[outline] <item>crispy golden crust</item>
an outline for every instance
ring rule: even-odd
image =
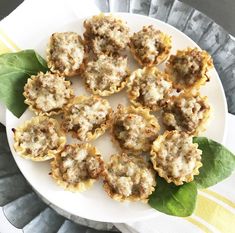
[[[66,142],[66,137],[64,133],[61,129],[58,122],[54,119],[44,116],[37,116],[27,121],[20,126],[15,129],[13,129],[14,135],[14,148],[17,153],[22,157],[26,159],[30,159],[34,161],[45,161],[53,158],[55,154],[59,153],[64,147],[64,146]],[[47,130],[50,126],[57,132],[58,138],[58,144],[56,148],[54,149],[49,149],[46,147],[40,154],[36,156],[29,151],[27,150],[32,148],[27,148],[22,145],[23,141],[22,137],[24,132],[27,132],[27,130],[33,127],[39,125],[43,125],[41,124],[45,121],[47,122],[46,126]],[[30,137],[34,137],[36,140],[35,135],[30,134]]]
[[[157,120],[154,116],[150,114],[148,109],[145,109],[141,107],[133,107],[135,106],[124,107],[121,105],[119,105],[115,114],[114,115],[111,128],[111,133],[113,142],[117,144],[125,153],[130,153],[139,154],[146,151],[150,150],[153,140],[157,137],[160,127]]]
[[[53,33],[49,40],[48,46],[46,51],[47,55],[47,62],[48,66],[52,72],[57,73],[63,76],[72,77],[81,73],[84,69],[86,62],[87,62],[86,47],[81,37],[77,33],[73,32],[64,32],[60,33]],[[78,55],[79,51],[81,53]],[[70,47],[75,46],[72,48]]]
[[[150,66],[154,65],[159,64],[165,61],[169,55],[171,48],[171,37],[164,33],[159,30],[156,29],[151,25],[147,26],[145,26],[138,32],[134,33],[130,40],[129,44],[130,50],[135,59],[140,65],[145,66]]]
[[[142,69],[138,69],[132,73],[127,84],[127,88],[128,96],[132,104],[138,107],[141,106],[146,107],[153,111],[159,110],[164,103],[169,97],[169,95],[172,91],[172,85],[170,80],[167,74],[159,70],[155,67],[146,67]]]
[[[88,62],[83,75],[85,82],[86,88],[94,94],[102,96],[109,96],[120,91],[125,87],[128,80],[129,74],[129,70],[127,66],[127,58],[119,56],[111,57],[113,56],[100,55],[96,60]]]
[[[183,131],[190,135],[197,135],[202,132],[207,128],[205,127],[210,117],[211,113],[211,108],[208,102],[208,96],[201,96],[199,92],[192,93],[190,92],[186,92],[177,96],[173,96],[169,99],[167,103],[163,108],[163,112],[162,114],[163,118],[163,122],[169,130],[174,130]]]
[[[28,105],[29,105],[30,110],[34,112],[37,115],[44,115],[46,116],[57,115],[63,112],[63,107],[68,103],[70,99],[74,97],[74,93],[72,88],[70,82],[65,80],[65,78],[56,74],[52,74],[48,72],[45,74],[41,72],[40,71],[37,75],[33,75],[28,79],[27,83],[24,87],[24,91],[23,94],[25,98],[24,102]],[[57,102],[58,104],[58,100],[63,98],[64,99],[64,103],[59,107],[53,108],[47,111],[43,110],[41,106],[40,108],[38,103],[39,99],[39,95],[40,93],[40,97],[44,96],[44,101],[48,101],[47,98],[53,96],[53,101]],[[47,82],[43,83],[43,78],[51,75],[52,79],[50,82],[53,82],[52,88]],[[57,81],[61,81],[60,84],[64,83],[64,88],[62,92],[61,87],[60,85],[57,89],[55,88],[58,83]],[[32,96],[31,92],[36,92],[36,96]],[[47,103],[41,103],[42,106],[45,107]],[[60,91],[61,93],[57,93]],[[67,91],[67,93],[64,92]]]
[[[98,150],[93,146],[89,144],[82,144],[80,145],[76,144],[72,144],[70,145],[66,145],[65,149],[55,156],[53,161],[51,163],[51,174],[56,183],[64,188],[64,189],[75,192],[81,192],[86,190],[92,186],[93,184],[99,177],[103,172],[104,170],[104,162]],[[87,177],[85,179],[84,177],[80,178],[81,180],[74,182],[70,182],[68,177],[67,172],[68,171],[63,168],[63,162],[66,158],[68,155],[63,156],[63,154],[69,146],[72,150],[76,150],[78,148],[86,151],[88,155],[86,156],[92,157],[96,162],[96,166],[98,162],[98,167],[90,171],[89,166],[88,164],[84,165],[86,166]],[[86,163],[87,157],[80,162]],[[73,158],[74,163],[77,162],[76,159]],[[69,154],[69,157],[72,158],[72,154]],[[79,173],[75,175],[79,176]],[[79,166],[78,163],[77,166]]]
[[[124,50],[126,46],[129,41],[129,29],[126,23],[121,19],[112,15],[113,14],[105,15],[102,12],[101,14],[94,16],[90,19],[84,20],[84,29],[85,27],[84,37],[86,45],[98,56],[102,54],[110,55],[113,54],[119,54],[123,50]]]
[[[99,137],[104,134],[106,130],[110,127],[112,118],[112,109],[109,104],[108,101],[97,96],[78,96],[73,99],[70,102],[66,107],[64,111],[64,113],[62,127],[65,131],[65,132],[69,132],[73,135],[71,136],[78,139],[81,141],[86,141],[86,142],[97,139]],[[77,124],[75,128],[69,129],[67,125],[68,125],[69,118],[71,115],[71,110],[76,103],[77,105],[88,106],[89,102],[91,102],[91,101],[95,103],[100,103],[105,105],[108,106],[107,115],[106,114],[105,119],[102,123],[95,126],[95,129],[93,128],[86,133],[85,132],[85,137],[83,140],[81,137],[81,125]],[[82,106],[82,110],[85,111],[83,107]],[[76,116],[79,117],[79,115]]]
[[[162,135],[161,135],[154,141],[151,152],[151,160],[153,164],[154,169],[158,172],[159,176],[162,177],[169,183],[173,182],[176,185],[181,185],[185,182],[189,182],[193,181],[195,175],[199,175],[199,169],[202,165],[201,160],[201,150],[198,149],[198,144],[192,142],[192,137],[188,135],[184,132],[174,131],[167,131]],[[166,143],[169,143],[167,148]]]
[[[138,201],[147,202],[149,195],[154,191],[156,184],[155,172],[154,171],[149,163],[145,162],[143,157],[128,155],[123,153],[121,154],[112,155],[107,165],[106,163],[106,168],[103,175],[104,180],[104,184],[103,186],[106,193],[113,199],[119,201]],[[122,183],[124,178],[124,180],[129,180],[130,184]],[[132,185],[129,188],[128,185]]]
[[[193,89],[198,89],[208,81],[211,79],[207,75],[207,71],[213,67],[213,62],[211,56],[204,50],[200,50],[196,48],[188,48],[184,50],[178,50],[176,55],[171,55],[166,65],[166,71],[170,76],[173,82],[174,87],[180,90],[185,90],[190,91]]]

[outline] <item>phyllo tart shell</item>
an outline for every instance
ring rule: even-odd
[[[136,107],[132,106],[126,107],[119,105],[115,114],[114,115],[111,130],[113,140],[124,152],[129,153],[139,154],[150,150],[152,143],[158,135],[160,128],[157,120],[154,116],[150,114],[148,109],[145,109],[141,107]]]
[[[112,94],[116,93],[120,91],[125,87],[128,80],[129,74],[129,70],[127,66],[127,57],[117,56],[111,56],[101,55],[96,59],[88,63],[83,74],[85,80],[85,84],[88,90],[97,95],[104,96],[108,96]]]
[[[199,92],[192,93],[186,92],[179,95],[180,96],[175,96],[171,97],[163,108],[162,115],[162,120],[166,127],[170,130],[174,130],[183,131],[191,135],[197,135],[205,130],[205,127],[210,117],[211,113],[211,108],[208,102],[208,97],[204,96],[201,96]]]
[[[59,123],[54,119],[44,116],[38,116],[27,121],[20,126],[13,130],[14,134],[14,147],[15,151],[19,153],[19,155],[27,159],[30,159],[34,161],[45,161],[53,158],[55,154],[59,153],[63,149],[66,142],[66,137],[64,133],[61,129]]]
[[[47,62],[48,66],[52,72],[69,77],[71,77],[81,73],[83,71],[87,58],[85,45],[81,37],[77,33],[73,32],[61,32],[59,33],[53,33],[50,38],[46,52],[47,52]]]
[[[154,169],[157,171],[159,176],[162,177],[169,183],[173,182],[176,185],[181,185],[185,182],[191,182],[194,178],[194,176],[199,174],[199,169],[202,165],[201,161],[201,157],[202,151],[198,148],[198,144],[193,143],[193,138],[184,132],[174,131],[166,131],[164,134],[159,136],[153,143],[151,153],[151,160],[153,164]]]
[[[107,100],[97,96],[77,96],[69,102],[64,111],[62,127],[65,131],[71,133],[73,137],[78,139],[81,141],[89,141],[94,140],[100,136],[105,133],[106,130],[110,127],[112,115],[112,108]]]
[[[73,89],[72,89],[70,81],[66,81],[65,78],[57,74],[53,74],[48,72],[46,73],[39,72],[37,75],[32,75],[28,80],[24,88],[24,92],[23,94],[25,98],[25,103],[29,106],[30,110],[34,112],[37,115],[43,115],[47,116],[56,115],[60,114],[65,106],[74,95]]]
[[[70,145],[66,145],[64,149],[60,153],[56,155],[54,159],[51,163],[51,174],[54,180],[61,186],[65,189],[71,191],[76,191],[81,192],[86,190],[92,186],[93,184],[102,174],[104,170],[104,163],[102,158],[100,154],[95,147],[89,144],[74,144]]]
[[[85,30],[84,34],[85,41],[88,46],[93,52],[94,54],[98,56],[103,54],[110,55],[118,54],[125,49],[129,40],[129,29],[125,21],[118,17],[111,15],[113,14],[105,15],[102,13],[93,17],[84,21],[84,26]]]
[[[193,89],[198,89],[208,81],[211,79],[207,74],[207,71],[213,67],[213,62],[211,56],[204,50],[200,50],[196,48],[188,48],[184,50],[178,50],[175,55],[171,55],[166,65],[166,71],[169,75],[172,80],[174,88],[181,90],[185,90],[189,91]]]
[[[145,161],[143,157],[136,156],[132,155],[128,155],[124,153],[112,155],[109,161],[106,165],[106,169],[104,173],[104,189],[109,196],[115,200],[120,201],[140,201],[147,202],[148,197],[154,191],[156,184],[156,176],[151,164]]]
[[[129,79],[127,86],[128,96],[132,104],[136,106],[141,106],[146,107],[153,111],[159,110],[169,96],[172,91],[172,85],[170,80],[167,74],[159,70],[155,67],[146,67],[142,69],[138,69],[132,73]]]
[[[171,37],[168,35],[155,28],[151,25],[147,26],[145,26],[139,31],[133,34],[130,40],[129,44],[130,50],[136,61],[142,66],[151,66],[159,64],[165,61],[169,55],[171,48]]]

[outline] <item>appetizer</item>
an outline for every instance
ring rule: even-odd
[[[99,97],[95,96],[78,96],[71,100],[69,104],[66,107],[64,112],[62,126],[65,132],[70,132],[74,138],[76,138],[82,141],[88,141],[93,140],[101,136],[110,125],[112,110],[110,106],[108,101]]]
[[[89,46],[96,55],[106,54],[110,55],[111,54],[118,54],[125,49],[129,41],[129,29],[126,23],[121,19],[110,14],[111,15],[98,14],[100,15],[94,16],[90,19],[84,21],[84,25],[85,29],[84,36],[86,44]]]
[[[14,135],[14,147],[15,151],[19,153],[22,157],[36,161],[43,161],[48,160],[54,157],[54,155],[58,153],[63,149],[66,142],[66,137],[64,133],[60,128],[59,123],[54,119],[44,116],[38,116],[27,121],[17,128],[13,129]]]
[[[161,130],[157,120],[154,116],[150,114],[148,109],[146,109],[139,107],[136,108],[132,106],[126,107],[119,105],[117,111],[114,115],[112,125],[112,133],[113,141],[117,143],[122,150],[128,153],[140,154],[141,153],[150,150],[152,143],[158,135],[158,131]]]
[[[134,35],[130,38],[130,42],[129,44],[130,50],[134,57],[140,65],[145,66],[150,66],[159,64],[166,60],[169,55],[171,47],[171,37],[150,25],[151,26],[145,26],[139,31],[133,34]]]
[[[128,155],[124,153],[112,155],[107,165],[106,164],[106,169],[104,173],[104,189],[110,197],[116,200],[121,201],[137,201],[142,200],[140,201],[146,202],[150,194],[154,191],[154,187],[156,186],[156,182],[155,173],[150,164],[146,162],[143,157],[139,157],[132,155]]]
[[[171,55],[166,65],[166,71],[172,79],[174,87],[180,90],[186,90],[188,91],[192,89],[199,89],[201,85],[205,84],[209,80],[209,76],[207,76],[207,71],[214,66],[211,57],[206,51],[195,48],[188,48],[184,50],[178,50],[176,55]]]
[[[87,65],[84,73],[83,74],[85,81],[86,86],[93,94],[97,94],[101,96],[108,96],[117,92],[121,91],[126,85],[129,73],[127,66],[127,57],[119,57],[115,56],[115,57],[103,55],[100,55],[96,60],[90,61]]]
[[[50,38],[47,50],[47,62],[48,66],[52,72],[62,75],[70,77],[79,74],[84,66],[84,63],[86,59],[86,53],[84,43],[80,36],[74,32],[62,32],[60,33],[53,33]]]
[[[197,135],[201,132],[205,130],[205,126],[210,116],[211,109],[208,103],[208,99],[206,96],[202,97],[199,93],[183,93],[178,96],[173,96],[167,103],[163,108],[163,122],[170,130],[174,129],[180,131],[184,131],[189,134],[193,135]]]
[[[90,187],[97,180],[104,170],[104,163],[99,152],[98,152],[96,148],[89,144],[84,144],[80,145],[76,144],[66,145],[64,149],[60,153],[56,155],[54,159],[51,163],[51,174],[57,183],[66,189],[72,191],[80,191],[78,192],[84,191]]]
[[[193,143],[193,138],[184,132],[174,131],[166,131],[164,134],[159,136],[153,143],[151,154],[151,160],[153,164],[154,169],[157,171],[159,176],[162,177],[169,183],[173,182],[176,185],[181,185],[185,182],[190,182],[194,179],[194,175],[199,175],[199,169],[202,165],[201,161],[201,157],[202,151],[198,148],[198,144]]]
[[[46,58],[49,72],[40,72],[30,77],[24,87],[25,104],[37,115],[13,130],[14,136],[14,149],[21,157],[35,161],[45,161],[52,158],[50,175],[55,182],[66,190],[74,192],[81,192],[89,189],[97,181],[102,177],[104,190],[111,199],[119,201],[137,201],[148,202],[153,208],[168,214],[185,216],[191,213],[196,199],[197,188],[192,185],[202,176],[195,178],[203,162],[206,167],[207,150],[202,152],[204,144],[222,146],[206,138],[194,137],[204,131],[211,113],[211,107],[206,96],[201,96],[199,88],[209,80],[208,72],[213,66],[212,58],[206,51],[195,48],[188,48],[176,51],[175,55],[170,55],[172,44],[171,36],[151,25],[147,25],[130,36],[130,31],[125,21],[111,14],[105,14],[101,13],[84,21],[84,40],[76,32],[56,32],[51,35],[46,51]],[[191,206],[182,212],[172,211],[172,207],[158,201],[171,189],[181,190],[177,186],[194,181],[186,186],[195,188],[185,190],[193,197]],[[98,148],[103,146],[106,152],[111,149],[109,143],[115,143],[119,152],[110,156],[106,164],[99,151],[90,143],[99,138],[96,143]],[[130,73],[128,65],[129,59],[134,62],[134,58],[142,67]],[[83,96],[80,91],[84,91],[82,84],[93,95]],[[66,144],[66,137],[71,140],[70,135],[78,142],[73,144]],[[77,75],[81,76],[80,81],[73,78],[73,83],[65,80]],[[72,84],[80,92],[80,96],[75,96]],[[43,62],[42,58],[33,51],[39,63]],[[114,114],[111,107],[110,103],[115,106],[119,104]],[[168,199],[174,200],[175,196],[171,192]],[[160,133],[160,126],[157,117],[164,126]],[[109,128],[111,133],[101,137]],[[44,70],[45,64],[37,68]],[[127,86],[127,94],[122,91]],[[56,116],[58,121],[49,117]],[[127,102],[128,106],[120,105]],[[149,114],[154,111],[156,116]],[[128,93],[129,101],[125,98]],[[161,71],[162,66],[165,70]]]
[[[25,98],[25,103],[29,105],[30,109],[37,115],[45,115],[49,116],[52,115],[56,115],[62,112],[65,106],[74,95],[71,85],[70,81],[65,81],[65,78],[60,76],[57,74],[53,74],[48,72],[44,74],[41,72],[36,75],[31,76],[27,83],[24,87],[24,92],[23,94]]]
[[[136,106],[141,106],[146,107],[153,111],[159,110],[160,108],[167,99],[172,91],[172,85],[169,79],[168,75],[160,71],[155,67],[144,67],[146,68],[136,70],[130,77],[129,81],[127,85],[128,89],[128,95],[131,102],[133,104]]]

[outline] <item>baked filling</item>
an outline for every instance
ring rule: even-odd
[[[171,55],[167,63],[166,68],[166,72],[169,73],[171,78],[172,78],[174,87],[181,90],[186,89],[198,88],[202,85],[209,81],[209,78],[206,73],[207,73],[208,69],[212,68],[213,66],[212,58],[206,51],[195,48],[188,48],[184,50],[178,50],[176,55]]]
[[[152,115],[150,115],[149,110],[140,107],[136,108],[132,106],[126,107],[119,105],[117,111],[114,116],[113,120],[112,129],[112,135],[114,140],[120,147],[122,149],[127,152],[138,153],[150,150],[152,142],[154,141],[158,134],[160,127],[156,118]]]
[[[119,54],[120,50],[124,50],[127,45],[129,41],[129,29],[126,23],[121,19],[110,14],[111,15],[98,14],[100,15],[94,16],[90,19],[84,21],[84,25],[85,29],[84,36],[86,43],[91,47],[93,51],[96,55],[107,54],[114,54],[112,53]]]
[[[47,50],[47,60],[48,66],[51,70],[53,72],[59,73],[59,74],[67,76],[73,76],[79,73],[83,65],[85,56],[85,49],[84,44],[81,38],[77,33],[73,32],[63,32],[61,33],[53,33],[51,37],[50,38]]]
[[[97,59],[98,60],[91,61],[88,63],[85,71],[83,75],[85,79],[86,87],[94,93],[92,94],[98,94],[102,96],[107,96],[120,91],[121,90],[125,87],[129,73],[127,67],[127,58],[125,57],[112,57],[104,55],[100,55]]]
[[[48,72],[45,74],[41,72],[34,76],[34,75],[29,79],[28,79],[27,83],[24,88],[24,93],[22,94],[26,97],[25,103],[29,105],[31,110],[32,110],[38,115],[53,115],[61,113],[63,108],[73,96],[73,91],[71,85],[69,81],[65,81],[65,78],[60,76],[57,74],[53,74]]]
[[[106,169],[104,175],[104,188],[110,197],[116,200],[122,201],[126,200],[133,201],[137,201],[139,200],[146,201],[149,196],[154,190],[156,183],[155,177],[155,173],[150,164],[144,161],[143,157],[139,157],[132,155],[128,155],[124,153],[122,154],[117,154],[111,156],[110,160],[106,166]]]
[[[168,183],[172,182],[176,185],[181,185],[185,182],[190,182],[194,179],[194,175],[198,175],[199,173],[198,169],[202,166],[201,157],[202,151],[198,148],[198,144],[193,143],[193,138],[184,132],[174,131],[166,131],[164,134],[159,136],[153,143],[151,154],[151,160],[153,164],[154,169],[158,172],[159,176],[163,177]]]
[[[154,111],[158,110],[166,100],[169,96],[169,94],[172,90],[172,85],[169,79],[168,75],[160,71],[155,67],[148,67],[136,70],[130,77],[130,81],[127,85],[128,89],[128,95],[132,103],[136,106],[141,106],[149,108]]]
[[[83,191],[90,187],[99,177],[104,170],[104,163],[99,152],[96,149],[96,148],[89,144],[80,144],[82,145],[75,144],[70,145],[66,145],[64,149],[60,153],[56,155],[54,160],[51,164],[52,170],[52,177],[56,180],[58,184],[69,190],[74,191]]]
[[[88,96],[90,97],[82,96],[78,96],[73,99],[67,106],[65,110],[62,124],[65,131],[72,133],[72,136],[82,141],[89,141],[97,138],[102,135],[105,131],[110,125],[110,122],[112,110],[110,106],[108,101],[99,97],[95,96]]]
[[[210,108],[207,97],[203,97],[198,93],[193,95],[189,93],[187,94],[182,94],[177,97],[173,97],[167,104],[163,109],[163,123],[170,129],[174,129],[180,131],[184,131],[189,134],[196,135],[206,129],[204,127],[208,120],[210,115]]]
[[[143,66],[151,66],[155,64],[159,64],[163,62],[168,56],[170,52],[171,46],[171,37],[158,30],[151,25],[149,26],[145,26],[139,31],[133,34],[133,35],[130,39],[130,44],[129,42],[130,49],[135,59]]]
[[[14,142],[15,140],[14,147],[15,149],[22,157],[37,161],[42,161],[50,159],[54,157],[53,153],[57,153],[62,150],[66,142],[66,138],[62,130],[60,129],[59,124],[56,120],[45,116],[40,116],[30,119],[32,120],[27,121],[22,125],[15,129],[13,129],[14,133]]]

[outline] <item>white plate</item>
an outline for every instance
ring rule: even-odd
[[[109,198],[103,190],[101,181],[97,182],[91,189],[82,193],[74,193],[65,191],[55,183],[49,175],[50,169],[49,162],[41,162],[37,163],[23,159],[15,153],[13,146],[13,134],[11,130],[33,115],[29,110],[19,119],[15,118],[8,110],[6,113],[6,125],[8,138],[12,153],[20,169],[25,177],[37,192],[50,202],[55,205],[71,214],[93,220],[108,222],[124,222],[142,219],[160,213],[151,208],[148,204],[138,203],[120,203]],[[225,133],[227,106],[223,89],[218,75],[214,69],[210,72],[211,80],[206,86],[202,88],[202,93],[208,96],[213,109],[213,114],[210,122],[204,135],[221,143],[223,142]],[[192,47],[197,46],[191,39],[173,27],[158,20],[148,17],[133,14],[123,13],[118,13],[118,15],[127,21],[130,27],[132,32],[140,30],[142,26],[152,24],[164,32],[172,36],[173,46],[171,53],[175,53],[176,49],[183,49],[187,47]],[[110,140],[108,132],[94,143],[98,148],[106,159],[112,154],[117,152]],[[82,20],[61,27],[59,31],[67,31],[71,30],[79,33],[83,33]],[[119,103],[128,103],[124,91],[120,93],[108,98],[114,108]],[[46,44],[50,35],[43,35],[42,39],[40,44],[35,44],[34,49],[44,55]],[[77,95],[85,93],[81,80],[74,78],[72,80]],[[133,69],[137,65],[131,64]]]

